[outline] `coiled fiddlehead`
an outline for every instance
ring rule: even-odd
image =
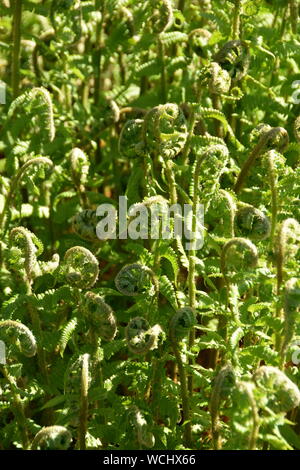
[[[234,224],[236,209],[236,203],[234,197],[227,190],[220,189],[217,193],[213,195],[210,204],[210,209],[209,214],[214,218],[216,218],[222,222],[222,234],[226,233],[228,229],[229,237],[234,238]]]
[[[70,432],[66,428],[62,426],[55,425],[53,426],[45,427],[38,432],[32,442],[31,446],[31,450],[67,450],[72,440],[72,436]]]
[[[158,292],[158,282],[152,270],[146,266],[136,263],[134,263],[123,267],[117,275],[115,279],[115,284],[118,290],[123,294],[129,296],[134,296],[146,294],[146,293],[152,295]]]
[[[83,307],[89,324],[93,330],[94,334],[99,335],[103,340],[108,341],[113,340],[117,332],[117,328],[116,319],[113,311],[109,305],[105,303],[101,297],[97,295],[92,292],[86,292]]]
[[[222,447],[222,443],[220,435],[220,427],[219,423],[220,407],[222,401],[228,397],[230,390],[235,384],[235,375],[233,370],[230,365],[226,365],[220,370],[215,379],[210,400],[209,407],[211,415],[211,426],[212,430],[213,446],[215,450],[220,450]]]
[[[160,33],[165,31],[172,25],[173,19],[173,13],[172,4],[170,0],[150,0],[150,5],[153,9],[153,12],[148,21],[151,26],[151,30],[155,33]]]
[[[177,311],[175,315],[172,316],[170,323],[170,334],[174,341],[178,341],[183,338],[187,336],[192,327],[196,324],[196,320],[195,313],[193,309],[189,307],[183,307]]]
[[[289,141],[289,137],[287,132],[284,128],[280,127],[271,128],[270,131],[267,126],[265,133],[263,128],[260,133],[260,138],[258,142],[248,157],[243,166],[239,174],[236,182],[234,188],[235,192],[239,193],[244,183],[252,165],[254,164],[255,160],[269,149],[274,149],[280,152],[284,151],[288,145]]]
[[[209,91],[213,94],[219,95],[225,93],[229,92],[231,85],[231,78],[228,72],[224,69],[216,62],[212,62],[209,67],[209,72],[208,85]]]
[[[143,119],[131,119],[126,122],[123,127],[121,131],[118,144],[119,152],[124,156],[130,159],[140,155],[143,146],[142,139]]]
[[[284,322],[283,339],[281,347],[281,361],[282,365],[283,365],[287,348],[293,338],[295,330],[297,312],[299,311],[300,301],[300,282],[299,278],[292,278],[285,284],[284,301]]]
[[[20,322],[11,320],[0,321],[0,337],[6,340],[9,339],[17,344],[20,350],[25,356],[30,357],[34,356],[37,351],[37,345],[36,340],[30,329]]]
[[[196,155],[196,159],[194,169],[194,192],[200,189],[201,199],[207,210],[209,206],[211,197],[217,189],[219,184],[219,180],[226,167],[229,155],[228,148],[224,145],[217,144],[204,148],[203,151]],[[198,180],[199,182],[199,188],[198,185]]]
[[[177,104],[167,103],[166,104],[157,106],[152,109],[146,114],[143,126],[143,139],[148,149],[152,152],[156,153],[166,159],[170,159],[176,156],[183,150],[187,137],[187,125],[185,117],[183,113]]]
[[[300,116],[298,116],[295,121],[294,124],[293,128],[295,137],[298,143],[300,143]]]
[[[41,128],[47,132],[48,138],[51,143],[54,139],[55,135],[55,128],[53,114],[53,107],[51,97],[49,93],[45,88],[41,87],[35,87],[28,91],[27,91],[14,100],[11,104],[8,113],[8,119],[11,119],[17,109],[22,109],[29,105],[31,110],[34,105],[38,106],[39,123],[38,123]]]
[[[200,28],[192,30],[189,34],[188,41],[189,48],[190,47],[191,48],[193,52],[202,57],[207,58],[207,49],[209,42],[210,39],[212,35],[208,30]]]
[[[286,412],[300,405],[300,392],[296,384],[289,379],[282,371],[275,367],[271,366],[261,366],[254,374],[253,379],[258,386],[265,391],[265,394],[268,399],[268,405],[276,412]]]
[[[89,288],[93,286],[97,280],[99,273],[99,269],[98,262],[94,255],[87,249],[81,246],[76,246],[71,248],[65,253],[64,258],[64,263],[63,270],[67,283],[68,283],[77,287],[85,289]]]
[[[99,220],[97,217],[96,210],[86,209],[76,214],[72,219],[72,227],[75,232],[78,236],[84,240],[94,242],[99,240],[96,233],[96,227]]]
[[[149,426],[141,411],[134,405],[129,411],[129,417],[135,427],[139,444],[148,448],[152,448],[155,444],[155,439],[153,434],[149,430]]]
[[[129,350],[135,354],[145,354],[149,351],[157,348],[159,339],[162,331],[159,325],[156,325],[150,328],[148,321],[142,317],[134,317],[128,324],[126,328],[125,335],[127,343]]]
[[[221,271],[226,279],[226,272],[230,270],[237,271],[244,270],[250,267],[256,267],[258,260],[258,252],[256,246],[249,240],[241,237],[237,237],[230,240],[223,246],[221,256]]]
[[[43,246],[39,239],[30,231],[24,227],[20,226],[12,229],[10,233],[10,240],[13,245],[19,245],[20,249],[19,255],[20,257],[23,255],[24,259],[24,265],[26,276],[26,281],[28,292],[30,292],[30,286],[37,261],[37,257],[43,252]],[[23,259],[21,258],[21,263]]]
[[[9,209],[13,201],[15,195],[15,191],[21,182],[24,176],[28,169],[34,166],[46,166],[53,167],[53,162],[49,159],[45,157],[37,157],[27,161],[18,171],[16,175],[12,180],[10,188],[5,201],[4,207],[0,216],[0,229],[4,229],[4,233],[5,232],[9,222],[9,215],[10,217]]]
[[[248,72],[249,67],[250,63],[250,59],[249,46],[245,42],[238,40],[233,40],[226,43],[214,57],[214,61],[220,64],[222,68],[228,71],[234,83],[242,79]]]
[[[84,185],[87,181],[88,174],[89,170],[89,162],[88,158],[84,152],[76,147],[71,150],[70,155],[70,161],[72,177],[73,181],[76,186]]]
[[[247,205],[238,209],[235,215],[235,229],[238,236],[248,237],[252,240],[263,240],[269,237],[271,228],[271,225],[268,217],[262,212],[251,205]]]

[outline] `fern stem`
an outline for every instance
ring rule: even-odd
[[[196,306],[196,301],[195,264],[195,260],[196,252],[194,248],[189,251],[188,258],[189,262],[188,279],[189,306],[194,310]],[[196,158],[196,164],[194,174],[193,190],[194,192],[193,196],[192,219],[192,234],[194,235],[196,230],[197,222],[196,217],[199,200],[199,193],[198,189],[199,183],[200,167],[203,160],[202,155],[198,154]],[[192,327],[189,334],[189,350],[193,347],[195,340],[195,329],[196,328]],[[192,396],[193,390],[193,376],[189,374],[188,379],[188,387],[190,395]],[[188,363],[193,364],[194,360],[190,358]],[[192,244],[196,243],[194,238],[194,240],[192,240]]]
[[[81,384],[80,412],[79,425],[79,450],[86,450],[86,435],[87,431],[88,411],[88,385],[89,379],[88,381],[89,367],[89,355],[84,353],[82,361]]]
[[[19,93],[20,71],[20,56],[21,34],[21,28],[22,6],[22,0],[14,0],[13,5],[14,12],[13,15],[13,24],[12,39],[13,43],[12,62],[12,68],[11,81],[13,100],[17,97]]]
[[[167,160],[165,167],[165,171],[168,182],[169,188],[170,201],[171,205],[176,204],[178,199],[177,194],[176,182],[174,173],[173,168],[172,169],[173,164],[171,160]]]
[[[182,160],[184,165],[188,164],[187,159],[190,149],[190,145],[194,130],[196,119],[196,114],[193,108],[192,107],[188,122],[188,133],[187,138],[182,154]]]
[[[14,403],[13,411],[20,430],[22,445],[23,450],[27,450],[29,447],[29,442],[25,415],[23,403],[19,394],[17,390],[17,385],[15,379],[10,374],[7,367],[3,366],[2,368],[4,377],[5,377],[9,384],[13,395],[13,399]]]
[[[276,227],[277,222],[278,204],[277,193],[276,182],[276,178],[274,162],[272,151],[270,151],[267,155],[268,168],[269,172],[269,181],[271,192],[271,207],[272,217],[271,224],[270,241],[271,247],[273,246],[274,238]]]
[[[241,5],[241,0],[235,0],[235,4],[234,9],[232,27],[232,39],[235,40],[239,39],[240,35],[240,25]]]
[[[293,34],[297,34],[298,18],[298,1],[296,0],[290,0],[289,3],[290,10],[290,14],[292,30]]]
[[[184,427],[184,437],[185,443],[188,447],[192,447],[192,438],[190,416],[190,410],[188,390],[187,384],[187,380],[185,370],[180,351],[178,345],[176,337],[175,338],[171,332],[170,337],[171,343],[177,363],[180,380],[180,385],[182,404],[182,415]]]
[[[160,61],[161,67],[161,102],[166,104],[167,100],[167,82],[166,77],[165,56],[165,47],[160,38],[158,38],[158,46],[157,44],[158,50],[158,56]]]

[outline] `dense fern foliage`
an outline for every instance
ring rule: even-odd
[[[300,195],[300,72],[300,0],[2,0],[0,7],[0,87],[6,86],[6,102],[0,105],[0,341],[6,357],[0,357],[0,449],[182,449],[287,450],[300,449],[300,282],[299,277]],[[189,205],[191,233],[202,223],[196,208],[204,204],[203,247],[187,235],[148,237],[126,237],[118,211],[120,196],[127,196],[129,223],[140,209],[158,208],[160,220],[169,204]],[[100,239],[97,232],[99,204],[112,204],[119,236]],[[176,215],[172,214],[169,230],[175,232]]]

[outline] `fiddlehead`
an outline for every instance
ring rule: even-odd
[[[24,261],[24,265],[26,276],[26,283],[29,292],[30,290],[30,286],[33,276],[34,271],[36,267],[37,262],[37,258],[43,251],[43,246],[39,239],[30,231],[24,227],[20,226],[12,229],[10,233],[10,238],[11,244],[19,246],[18,253],[15,249],[15,257],[19,259],[19,267]]]
[[[194,192],[200,190],[201,200],[205,205],[206,209],[208,209],[210,202],[212,196],[218,188],[219,184],[219,180],[226,167],[229,155],[228,148],[224,145],[216,144],[205,148],[203,151],[196,155],[196,159],[193,174],[194,172]]]
[[[234,225],[236,209],[236,202],[232,194],[226,190],[220,189],[217,193],[213,195],[210,204],[210,208],[209,215],[216,219],[221,220],[222,226],[222,234],[228,230],[229,235],[232,239],[235,236],[234,231]]]
[[[84,152],[80,148],[74,147],[70,153],[70,162],[72,179],[75,186],[76,187],[82,204],[86,204],[85,188],[85,184],[87,183],[89,168],[89,162],[88,158]]]
[[[65,276],[66,282],[76,287],[85,289],[89,288],[93,286],[97,280],[99,272],[98,262],[94,255],[87,249],[81,246],[76,246],[71,248],[65,253],[64,258],[63,272]]]
[[[36,435],[33,440],[31,446],[31,450],[65,450],[69,447],[72,440],[72,436],[70,432],[66,428],[62,426],[55,425],[53,426],[45,427],[40,430]]]
[[[264,131],[264,127],[260,133],[260,138],[258,142],[246,160],[239,174],[236,182],[234,188],[235,192],[239,193],[243,186],[245,182],[247,176],[252,166],[257,158],[259,157],[269,149],[274,149],[283,152],[286,148],[289,142],[288,132],[283,127],[276,127],[269,130]]]
[[[99,220],[96,214],[96,210],[86,209],[76,214],[72,219],[72,227],[74,231],[78,236],[84,240],[92,242],[99,240],[97,236],[96,229],[97,224]]]
[[[6,231],[6,229],[10,219],[9,220],[10,214],[9,209],[13,201],[15,196],[15,192],[16,188],[20,185],[24,176],[27,172],[29,167],[34,175],[34,172],[32,167],[36,166],[38,167],[43,166],[47,166],[51,168],[53,167],[53,162],[49,159],[45,157],[37,157],[27,161],[18,171],[16,175],[13,179],[8,193],[6,197],[4,207],[0,216],[0,227]]]
[[[293,338],[295,330],[297,313],[299,311],[300,301],[300,280],[297,278],[292,278],[285,284],[284,301],[284,322],[283,339],[281,347],[281,361],[282,365],[283,365],[287,348]]]
[[[37,345],[36,340],[30,329],[23,324],[17,321],[9,320],[0,321],[0,335],[6,342],[9,338],[11,342],[16,343],[22,354],[28,357],[31,357],[35,355],[37,351]]]
[[[55,128],[53,114],[53,107],[51,97],[49,93],[45,88],[41,87],[35,87],[28,91],[27,91],[14,100],[11,104],[8,113],[8,119],[12,119],[13,115],[18,109],[23,108],[29,106],[32,110],[34,106],[38,106],[38,113],[39,119],[38,123],[41,128],[46,130],[48,138],[50,142],[54,140],[55,134]]]
[[[226,43],[214,57],[214,61],[220,64],[222,68],[228,71],[234,83],[242,79],[248,72],[249,67],[250,63],[250,59],[249,46],[245,42],[238,40],[233,40]]]
[[[228,93],[230,89],[231,85],[231,78],[228,72],[224,69],[216,62],[211,62],[208,68],[206,73],[204,72],[208,86],[209,91],[214,95],[219,95]]]
[[[201,28],[200,28],[192,30],[189,34],[188,41],[189,48],[190,47],[194,53],[201,57],[207,58],[207,52],[209,41],[212,35],[208,30]]]
[[[119,150],[120,154],[130,159],[135,157],[140,156],[143,146],[142,139],[143,119],[131,119],[126,122],[123,127],[120,134],[118,145]]]
[[[235,384],[235,375],[233,370],[230,365],[226,365],[220,370],[215,379],[211,395],[209,407],[211,415],[211,426],[212,430],[213,446],[215,450],[220,450],[222,447],[222,443],[220,433],[220,426],[219,422],[220,410],[220,406],[222,401],[227,398],[230,390]]]
[[[276,412],[286,412],[300,405],[300,392],[296,384],[287,377],[284,372],[273,366],[262,366],[254,373],[253,378],[258,387],[264,390],[265,394],[268,399],[268,405]]]
[[[183,113],[177,104],[169,103],[157,106],[152,109],[146,114],[143,125],[143,139],[150,152],[156,153],[166,159],[174,158],[176,156],[183,150],[187,137],[187,124]]]
[[[230,240],[223,246],[221,256],[221,271],[226,279],[228,270],[238,271],[257,266],[258,258],[258,252],[256,247],[250,240],[243,238],[237,237]]]
[[[293,128],[295,137],[298,143],[300,143],[300,116],[298,116],[294,122],[294,124]]]
[[[103,340],[108,341],[112,341],[116,335],[117,331],[117,325],[115,316],[113,311],[109,305],[105,303],[101,297],[97,295],[92,292],[86,292],[83,305],[84,313],[86,314],[87,320],[92,329],[94,334],[99,335]]]
[[[151,30],[155,33],[160,33],[165,31],[172,25],[173,19],[173,11],[172,4],[170,0],[150,0],[149,4],[152,9],[153,7],[153,11],[148,21],[151,26]]]
[[[37,351],[37,346],[35,338],[31,331],[23,324],[17,321],[9,320],[0,321],[0,338],[2,338],[5,344],[8,341],[17,345],[22,354],[28,357],[33,357]],[[3,373],[10,386],[13,399],[13,411],[21,434],[22,446],[25,451],[28,448],[29,444],[27,428],[27,420],[25,415],[24,404],[18,391],[18,385],[15,376],[10,374],[10,367],[3,365]]]
[[[152,270],[146,266],[136,263],[125,266],[120,270],[115,279],[115,284],[118,290],[123,294],[129,296],[133,296],[142,295],[146,293],[151,296],[157,293],[159,288],[157,279]]]
[[[263,240],[269,237],[270,233],[271,225],[268,217],[262,212],[254,207],[250,205],[246,205],[241,207],[235,214],[235,225],[236,235],[244,237],[256,241]]]
[[[128,324],[126,328],[125,335],[127,343],[129,350],[135,354],[145,354],[149,351],[157,348],[158,344],[162,331],[159,325],[150,326],[147,320],[142,317],[134,317]]]
[[[196,323],[196,319],[194,310],[189,307],[183,307],[176,312],[176,314],[172,316],[170,323],[170,335],[173,341],[177,342],[187,336],[189,332],[193,327]]]

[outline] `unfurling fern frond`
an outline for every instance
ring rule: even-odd
[[[143,125],[143,138],[146,145],[150,151],[162,156],[166,159],[173,158],[183,149],[187,138],[187,125],[185,117],[183,113],[177,104],[168,103],[166,104],[157,106],[152,109],[146,114]]]
[[[65,253],[63,263],[63,267],[62,269],[64,273],[66,281],[70,284],[80,288],[86,289],[92,287],[97,280],[99,272],[98,261],[92,253],[87,249],[81,246],[76,246],[71,248]]]
[[[83,306],[84,312],[86,315],[87,321],[91,328],[94,334],[98,335],[106,341],[112,341],[116,335],[117,329],[116,319],[113,311],[109,305],[105,303],[101,297],[97,295],[92,292],[88,292],[85,294],[85,298]]]
[[[223,246],[221,256],[221,271],[226,278],[226,272],[231,270],[236,271],[245,270],[256,266],[258,261],[258,252],[256,247],[250,240],[243,238],[236,237],[230,240]]]
[[[268,406],[276,412],[286,412],[300,405],[300,392],[296,384],[287,377],[284,372],[273,366],[262,366],[254,373],[253,378],[258,387],[263,390],[268,398]]]
[[[36,435],[31,445],[31,450],[67,450],[72,440],[72,436],[70,432],[66,428],[62,426],[55,425],[53,426],[45,427],[40,430]]]
[[[76,214],[72,219],[72,227],[76,234],[81,238],[88,241],[94,242],[99,240],[96,233],[96,227],[99,220],[97,217],[96,210],[86,209]]]
[[[250,205],[246,205],[241,207],[235,214],[235,229],[237,235],[249,238],[252,240],[263,240],[269,237],[271,228],[270,220],[264,213]]]
[[[189,307],[183,307],[177,311],[175,315],[173,315],[171,319],[169,328],[170,334],[172,341],[178,341],[188,335],[190,331],[196,323],[196,318],[195,313],[193,309]]]
[[[20,322],[11,320],[0,321],[0,337],[6,342],[8,340],[17,344],[20,350],[25,356],[30,357],[34,356],[37,351],[37,345],[36,340],[34,336],[30,330],[25,325]]]
[[[135,354],[145,354],[149,351],[158,348],[158,343],[162,333],[162,328],[158,325],[150,326],[147,320],[141,317],[134,317],[128,324],[125,333],[128,349]]]
[[[8,112],[8,118],[11,119],[16,111],[25,107],[29,106],[32,110],[34,106],[38,106],[39,121],[39,125],[42,129],[47,131],[49,142],[53,141],[55,136],[55,128],[53,114],[53,107],[51,97],[49,93],[45,88],[41,87],[36,87],[24,93],[18,97],[12,102]]]
[[[115,284],[118,290],[123,294],[129,296],[135,296],[143,294],[148,294],[152,295],[158,292],[158,283],[156,277],[151,269],[146,266],[136,263],[130,265],[124,266],[117,275],[115,279]]]

